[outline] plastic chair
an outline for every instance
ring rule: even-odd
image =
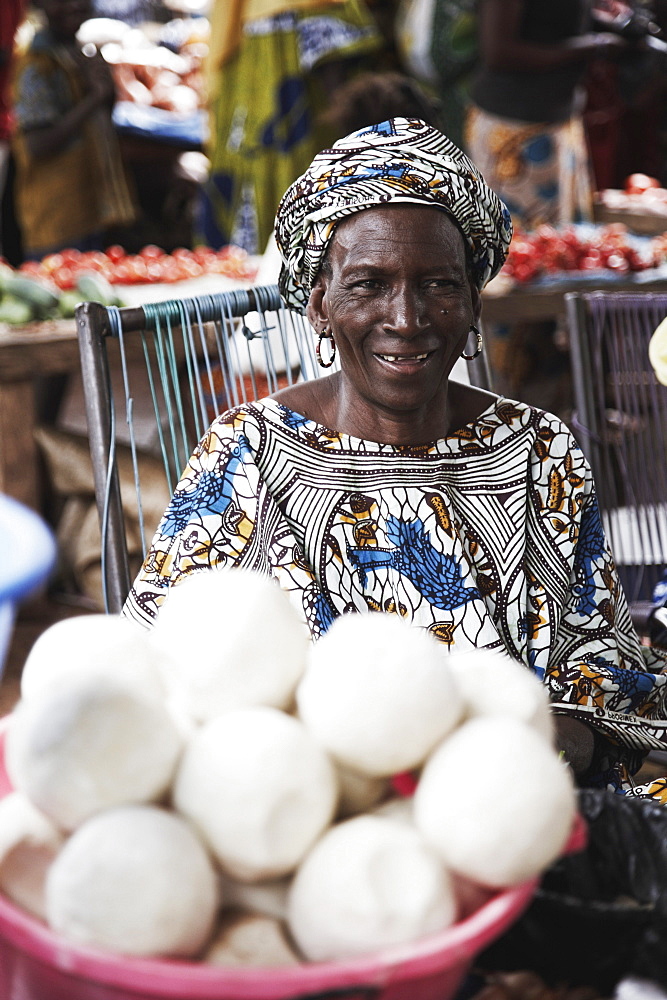
[[[592,467],[605,528],[637,628],[643,631],[653,589],[667,562],[667,388],[658,382],[648,359],[648,344],[653,331],[667,314],[667,294],[650,292],[626,293],[602,291],[566,294],[566,307],[571,345],[574,403],[573,429]]]

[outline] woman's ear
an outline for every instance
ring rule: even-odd
[[[326,284],[321,272],[317,277],[311,291],[306,310],[307,317],[312,327],[318,331],[326,327],[328,318],[326,314],[324,299],[326,288]]]

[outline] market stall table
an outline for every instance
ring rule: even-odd
[[[565,294],[574,291],[592,291],[602,289],[612,291],[667,291],[667,267],[663,266],[659,268],[649,269],[622,277],[617,277],[609,272],[588,277],[579,272],[562,272],[555,278],[524,284],[515,283],[501,275],[489,284],[482,294],[482,322],[487,325],[494,324],[508,324],[527,321],[565,320]]]
[[[40,376],[67,374],[79,370],[79,353],[74,319],[31,323],[23,328],[0,324],[0,490],[39,512],[42,508],[38,450],[34,435],[37,419],[35,379]]]

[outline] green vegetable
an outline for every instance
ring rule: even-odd
[[[79,294],[79,301],[88,301],[97,302],[106,306],[119,304],[113,287],[108,280],[96,272],[84,272],[77,279],[76,287]]]
[[[42,283],[22,274],[13,273],[3,279],[3,289],[5,294],[21,301],[29,306],[31,310],[32,318],[44,318],[54,311],[58,306],[60,296]]]
[[[14,274],[14,270],[8,265],[1,261],[0,262],[0,294],[4,293],[5,286],[5,282],[8,277]]]
[[[33,311],[28,303],[11,295],[6,295],[0,302],[0,323],[6,323],[14,325],[24,325],[33,319]]]
[[[76,306],[82,301],[82,297],[79,292],[71,291],[63,291],[60,296],[60,300],[58,310],[59,315],[63,318],[74,318]]]

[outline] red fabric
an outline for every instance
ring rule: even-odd
[[[0,140],[8,140],[11,129],[11,102],[9,92],[11,69],[11,58],[15,33],[22,19],[24,0],[0,0]]]

